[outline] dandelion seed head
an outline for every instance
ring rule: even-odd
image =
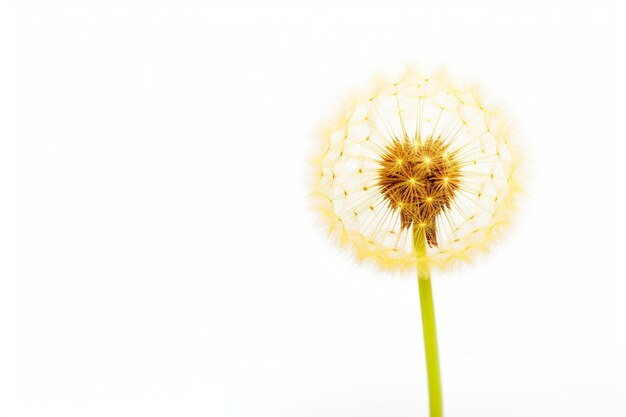
[[[431,266],[444,269],[456,263],[471,261],[477,253],[485,252],[510,222],[519,189],[519,153],[508,124],[499,113],[486,104],[475,86],[463,87],[452,84],[443,73],[425,76],[409,69],[403,76],[396,79],[378,81],[365,94],[348,97],[341,111],[322,128],[320,134],[320,150],[313,160],[316,174],[314,180],[314,198],[333,235],[343,244],[351,247],[358,258],[372,260],[384,268],[395,270],[414,269],[417,256],[413,249],[412,232],[417,228],[425,230],[427,246],[424,262]]]

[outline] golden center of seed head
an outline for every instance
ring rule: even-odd
[[[420,143],[413,142],[407,139],[401,140],[396,138],[387,148],[379,163],[377,183],[383,195],[392,209],[400,211],[401,229],[406,229],[413,225],[425,228],[427,243],[432,247],[437,245],[436,217],[445,209],[450,209],[455,193],[460,188],[461,172],[461,166],[457,159],[455,152],[450,152],[446,143],[441,138],[432,138]]]

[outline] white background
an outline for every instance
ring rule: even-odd
[[[367,81],[370,75],[412,63],[446,67],[452,74],[476,80],[509,110],[529,156],[529,192],[516,228],[487,260],[434,280],[446,416],[486,416],[626,416],[626,276],[621,259],[624,255],[624,83],[623,18],[618,3],[591,2],[587,5],[527,3],[525,8],[493,3],[386,2],[342,4],[335,2],[306,7],[256,2],[209,6],[207,2],[23,2],[1,5],[1,144],[0,409],[1,416],[330,416],[427,416],[427,392],[415,278],[392,278],[356,263],[328,242],[307,205],[306,164],[316,125],[344,92]]]

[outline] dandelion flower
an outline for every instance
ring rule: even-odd
[[[411,69],[395,79],[378,80],[369,89],[346,100],[341,110],[319,130],[320,150],[314,158],[314,198],[329,227],[330,233],[343,245],[350,247],[358,259],[372,261],[383,269],[397,271],[417,270],[428,372],[431,412],[433,417],[442,415],[436,336],[430,278],[432,268],[442,271],[453,265],[471,261],[477,254],[486,252],[510,222],[519,189],[519,151],[515,148],[510,127],[499,112],[486,103],[475,86],[461,87],[450,82],[445,73],[422,75]]]

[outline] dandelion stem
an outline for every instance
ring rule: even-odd
[[[443,415],[442,410],[442,401],[436,328],[430,271],[430,269],[424,261],[426,254],[426,237],[424,227],[414,227],[413,232],[413,244],[417,259],[418,283],[422,320],[428,382],[430,410],[430,417],[440,417]]]

